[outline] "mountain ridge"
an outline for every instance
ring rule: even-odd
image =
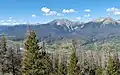
[[[107,17],[108,18],[102,18],[95,20],[85,23],[81,23],[75,22],[65,19],[57,19],[45,24],[23,24],[11,26],[7,25],[9,26],[0,26],[0,34],[4,34],[3,33],[7,35],[7,36],[11,36],[15,38],[20,38],[20,39],[25,37],[25,34],[28,29],[28,27],[29,27],[36,31],[36,32],[38,36],[38,38],[45,37],[49,35],[53,35],[51,36],[57,38],[61,36],[66,37],[70,37],[74,36],[75,37],[77,36],[87,38],[97,38],[97,39],[110,36],[120,36],[120,23],[117,21],[111,18]]]

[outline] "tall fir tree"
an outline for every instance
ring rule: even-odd
[[[17,75],[21,75],[21,68],[22,56],[23,58],[22,54],[22,50],[20,50],[20,45],[18,43],[16,46],[16,51],[15,56],[16,60],[15,61],[17,73]]]
[[[7,58],[7,63],[8,67],[7,65],[9,73],[12,73],[12,75],[21,75],[21,70],[20,72],[21,64],[21,60],[22,56],[20,51],[17,46],[17,49],[16,49],[12,47],[10,47],[9,49],[8,47]]]
[[[8,64],[8,69],[11,74],[12,72],[12,75],[16,75],[17,73],[17,65],[18,67],[16,60],[17,60],[16,57],[15,50],[11,47],[10,47],[7,55],[8,57],[8,62],[7,66]]]
[[[41,48],[41,51],[42,49],[40,59],[42,60],[37,61],[41,64],[37,64],[41,66],[40,69],[42,70],[39,71],[41,75],[51,75],[53,69],[52,66],[52,61],[50,57],[50,54],[46,52],[45,48],[46,49],[45,45],[46,47],[44,40]]]
[[[58,65],[58,75],[65,75],[64,70],[64,65],[61,61]]]
[[[2,67],[0,67],[2,75],[4,75],[7,70],[7,42],[5,36],[3,35],[1,39],[1,44],[0,57],[1,61],[0,59],[0,66]]]
[[[77,59],[76,54],[77,53],[73,52],[70,57],[70,62],[68,64],[68,75],[77,75],[77,71],[76,73],[77,69],[77,64],[78,60]]]
[[[78,60],[76,54],[76,43],[73,39],[72,41],[72,44],[73,52],[70,57],[70,60],[68,64],[68,75],[78,75],[77,72],[77,66]]]
[[[109,55],[107,67],[107,74],[110,75],[119,75],[118,70],[119,69],[118,66],[116,59],[115,61],[113,57]]]
[[[39,58],[38,59],[39,55],[38,57],[39,51],[38,40],[36,40],[36,35],[34,31],[30,31],[28,36],[26,40],[25,41],[24,46],[25,44],[25,50],[22,64],[22,75],[33,75],[38,73],[39,67],[40,66],[35,65],[37,61]]]
[[[60,59],[62,58],[59,58],[58,69],[58,75],[67,75],[67,68],[66,63],[61,59],[66,59],[64,58]]]
[[[25,42],[25,53],[23,58],[22,67],[22,75],[49,75],[50,69],[51,64],[50,63],[49,65],[50,61],[48,54],[44,51],[40,50],[40,48],[38,45],[38,39],[37,41],[35,31],[30,31],[28,36]],[[44,49],[42,46],[41,48]]]
[[[102,66],[98,66],[98,67],[95,72],[95,75],[103,75],[103,70]]]
[[[54,75],[58,74],[58,68],[59,64],[58,66],[59,62],[59,56],[58,58],[59,54],[54,53],[55,55],[52,54],[52,63],[53,73]]]

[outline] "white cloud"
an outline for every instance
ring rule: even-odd
[[[41,10],[42,12],[46,13],[50,12],[50,9],[46,7],[42,7]]]
[[[114,15],[120,15],[120,11],[116,12],[114,12]]]
[[[17,25],[21,23],[18,22],[14,22],[16,23],[12,23],[12,25]]]
[[[57,16],[65,16],[63,14],[59,13],[57,13]]]
[[[84,12],[91,12],[91,9],[85,9]]]
[[[88,21],[93,21],[93,18],[89,18]]]
[[[10,21],[12,18],[13,17],[9,17]]]
[[[111,8],[106,9],[106,11],[110,14],[116,15],[120,15],[120,9],[113,7]]]
[[[86,15],[83,16],[85,17],[90,17],[90,14],[86,14]]]
[[[27,22],[23,20],[16,20],[11,18],[13,17],[9,17],[9,18],[5,20],[3,19],[0,20],[0,25],[15,25],[22,24],[26,24]]]
[[[6,21],[10,22],[13,20],[10,19]]]
[[[28,21],[22,20],[10,20],[12,21],[4,20],[0,20],[0,25],[16,25],[23,24],[27,24],[28,22]],[[31,21],[31,22],[28,23],[32,24],[36,24],[35,23]],[[38,23],[37,21],[36,23]]]
[[[81,17],[76,17],[77,20],[81,20]]]
[[[4,22],[4,20],[0,20],[0,22]]]
[[[2,25],[9,25],[9,23],[3,22],[5,23],[0,23]]]
[[[10,18],[6,21],[8,22],[12,22],[12,17],[8,17]]]
[[[46,7],[42,7],[44,8],[41,8],[41,10],[44,14],[42,15],[51,16],[62,16],[62,14],[57,12],[58,11],[54,11]]]
[[[27,24],[27,22],[23,21],[23,24]]]
[[[64,15],[55,11],[49,11],[51,12],[44,14],[47,16],[52,16],[50,15],[55,16],[62,16]]]
[[[32,16],[33,17],[37,17],[34,13]]]
[[[66,13],[72,13],[77,12],[73,9],[63,9],[63,11],[61,12]]]
[[[0,25],[16,25],[21,24],[25,24],[25,23],[22,19],[21,21],[19,20],[12,20],[11,18],[11,21],[9,17],[9,20],[0,20]]]
[[[109,8],[105,11],[110,12],[114,12],[119,11],[119,9],[114,7],[110,8]]]
[[[47,16],[53,15],[57,15],[57,12],[55,11],[49,11],[51,12],[44,14]]]

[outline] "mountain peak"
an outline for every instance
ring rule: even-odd
[[[51,22],[49,22],[49,24],[53,24],[60,25],[69,25],[73,24],[73,22],[67,19],[56,19]]]
[[[103,23],[106,24],[110,24],[108,23],[115,24],[116,22],[113,18],[109,17],[108,17],[104,19]]]
[[[114,18],[109,17],[101,18],[103,17],[99,18],[93,21],[94,22],[96,22],[106,24],[116,24],[117,23],[116,20],[112,19]]]

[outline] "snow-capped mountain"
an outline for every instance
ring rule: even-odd
[[[57,19],[55,20],[54,20],[48,23],[50,25],[57,27],[61,27],[70,32],[75,30],[77,27],[75,26],[80,25],[80,23],[71,21],[67,19]]]
[[[74,24],[75,23],[71,21],[66,19],[57,19],[55,20],[54,20],[51,22],[48,23],[54,25],[54,24],[59,25],[65,25],[69,26]]]
[[[117,22],[117,21],[110,17],[106,17],[104,18],[99,18],[93,21],[94,22],[105,24],[116,24]]]
[[[57,19],[45,24],[29,25],[30,27],[31,28],[36,31],[38,37],[48,36],[50,33],[53,37],[64,36],[75,36],[90,37],[97,37],[95,38],[108,37],[109,35],[116,36],[120,36],[120,24],[119,20],[117,21],[109,17],[105,17],[107,18],[99,18],[95,20],[85,23],[74,22],[66,19]],[[21,25],[9,26],[0,26],[0,34],[3,34],[4,33],[8,35],[9,36],[14,36],[14,37],[19,39],[24,38],[26,32],[28,28],[28,25],[26,24],[19,24]]]

